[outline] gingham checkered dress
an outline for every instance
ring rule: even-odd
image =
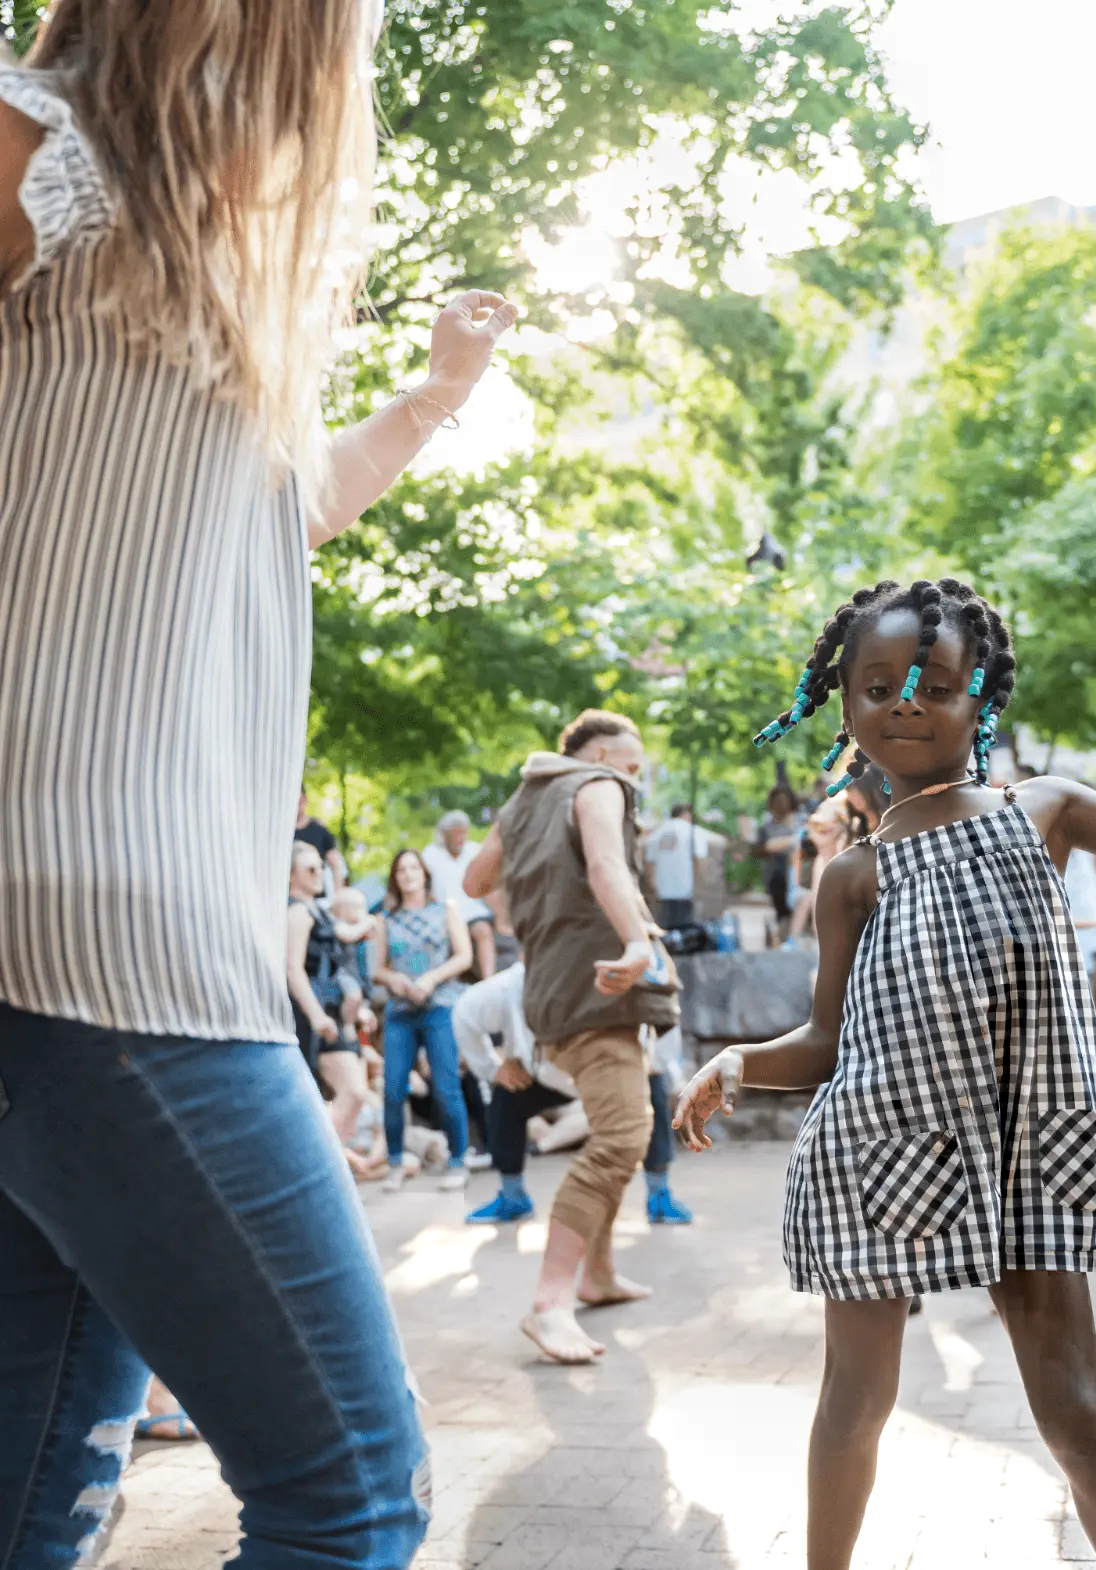
[[[1003,809],[891,843],[876,842],[880,900],[860,942],[847,991],[837,1069],[812,1103],[791,1157],[785,1212],[785,1255],[794,1288],[840,1299],[894,1298],[997,1281],[1003,1269],[1092,1270],[1096,1239],[1096,1012],[1062,886],[1038,831],[1021,807],[1010,800]]]

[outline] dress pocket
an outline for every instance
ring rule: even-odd
[[[1096,1211],[1096,1111],[1089,1109],[1056,1110],[1043,1115],[1037,1122],[1041,1181],[1048,1195],[1063,1206]]]
[[[861,1144],[858,1153],[859,1185],[864,1216],[873,1228],[895,1238],[926,1238],[953,1227],[969,1205],[970,1196],[964,1165],[955,1134],[948,1131],[923,1131]]]

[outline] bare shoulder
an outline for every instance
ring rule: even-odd
[[[1090,788],[1076,781],[1056,776],[1036,776],[1013,787],[1018,800],[1032,816],[1048,807],[1059,811],[1072,800],[1095,795]]]
[[[580,818],[590,815],[602,816],[610,814],[618,819],[622,816],[626,802],[624,787],[615,779],[605,777],[594,779],[580,786],[575,796],[575,811]]]
[[[1026,781],[1016,787],[1016,798],[1043,837],[1054,863],[1062,870],[1072,848],[1091,850],[1096,846],[1096,791],[1081,782],[1053,776],[1043,776]]]
[[[876,907],[878,901],[877,862],[875,848],[869,845],[855,844],[834,857],[822,874],[818,891],[819,915],[826,919],[866,921]]]
[[[32,226],[20,203],[19,194],[29,161],[45,135],[45,128],[0,98],[0,289],[6,277],[14,272],[33,254],[34,238]]]

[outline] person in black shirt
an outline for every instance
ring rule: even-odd
[[[335,837],[325,824],[310,815],[307,794],[302,791],[299,799],[297,819],[293,839],[306,842],[316,849],[330,874],[331,882],[326,891],[330,896],[345,886],[346,879],[344,865]]]

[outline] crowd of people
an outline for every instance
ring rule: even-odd
[[[809,798],[804,802],[786,782],[775,785],[767,797],[765,810],[757,829],[754,846],[761,860],[764,887],[772,905],[776,939],[794,947],[797,939],[814,932],[814,908],[822,874],[835,856],[875,831],[887,805],[882,772],[872,766],[836,797],[826,795],[830,780],[820,775]]]
[[[347,885],[347,869],[332,833],[311,811],[302,791],[291,858],[287,956],[288,987],[301,1049],[325,1095],[351,1171],[359,1179],[381,1179],[384,1192],[395,1193],[426,1167],[441,1168],[440,1190],[461,1190],[473,1170],[494,1166],[501,1182],[496,1198],[468,1213],[469,1224],[521,1221],[534,1209],[522,1179],[533,1126],[538,1153],[581,1146],[590,1138],[591,1122],[574,1079],[551,1063],[539,1049],[524,1016],[525,964],[501,887],[474,898],[465,890],[465,878],[481,851],[465,812],[448,812],[423,850],[403,849],[393,859],[383,897],[369,910],[363,889]],[[693,1215],[670,1191],[672,1097],[684,1081],[679,1027],[650,1035],[648,1087],[653,1130],[644,1157],[648,1218],[654,1224],[689,1224]],[[681,926],[693,921],[695,868],[708,854],[707,838],[681,804],[644,839],[643,856],[652,899],[662,922]]]

